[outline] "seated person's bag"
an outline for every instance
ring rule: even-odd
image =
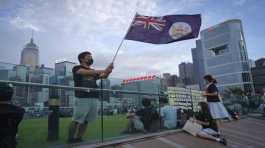
[[[202,127],[203,126],[195,122],[193,122],[191,118],[188,120],[187,120],[183,128],[183,130],[191,134],[191,135],[196,136],[199,131],[201,131]]]

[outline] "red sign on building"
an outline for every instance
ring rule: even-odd
[[[138,81],[140,81],[153,80],[157,77],[154,75],[148,75],[150,76],[145,76],[137,77],[126,79],[122,81],[122,84],[126,84]]]

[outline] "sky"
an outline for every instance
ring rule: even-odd
[[[66,60],[78,63],[77,56],[81,51],[90,51],[93,55],[95,68],[103,69],[110,63],[120,43],[125,35],[135,13],[154,16],[160,16],[172,14],[201,14],[202,18],[202,23],[201,30],[230,19],[241,19],[242,21],[249,57],[254,60],[265,56],[265,28],[265,14],[262,12],[265,5],[265,0],[0,0],[0,61],[5,62],[18,64],[20,61],[20,55],[25,44],[29,42],[32,35],[32,29],[34,32],[34,42],[39,46],[40,58],[40,63],[53,68],[56,61]],[[111,76],[117,78],[127,78],[151,74],[161,75],[163,73],[178,74],[178,65],[182,62],[192,62],[191,49],[196,47],[194,39],[184,41],[158,45],[126,40],[123,43],[119,53],[115,62],[115,67]]]

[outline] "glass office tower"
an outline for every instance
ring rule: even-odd
[[[246,93],[253,94],[254,90],[249,62],[243,30],[241,20],[235,19],[229,20],[224,22],[201,31],[200,35],[201,39],[197,42],[201,42],[200,47],[194,48],[200,50],[201,54],[196,54],[203,56],[202,58],[194,57],[196,59],[203,59],[202,65],[203,65],[206,74],[211,74],[217,79],[220,92],[223,92],[226,88],[233,87],[239,87],[245,91]],[[202,75],[199,76],[202,77]]]

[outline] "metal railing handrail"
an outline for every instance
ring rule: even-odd
[[[95,91],[112,92],[117,93],[134,94],[146,95],[153,96],[159,96],[162,94],[156,93],[152,93],[140,91],[132,91],[120,90],[104,89],[96,88],[78,87],[62,85],[46,84],[36,83],[28,82],[10,81],[4,80],[0,80],[0,83],[8,83],[12,84],[16,86],[26,86],[30,87],[34,86],[34,87],[51,88],[58,89],[75,90],[82,90],[89,91],[93,90]]]

